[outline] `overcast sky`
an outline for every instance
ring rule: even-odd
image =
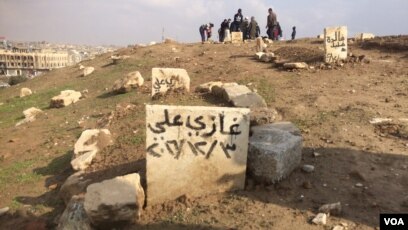
[[[211,21],[216,25],[215,32],[219,28],[221,21],[225,18],[232,18],[238,8],[242,8],[244,16],[255,16],[261,28],[262,36],[265,32],[267,11],[271,6],[277,14],[278,20],[282,26],[284,37],[289,38],[292,26],[297,26],[297,37],[314,37],[322,32],[324,27],[346,25],[349,30],[349,36],[361,32],[369,32],[379,35],[387,35],[408,34],[408,0],[305,0],[282,0],[278,1],[266,0],[159,0],[0,0],[0,35],[10,40],[27,41],[47,41],[57,43],[87,44],[98,45],[107,44],[124,45],[154,41],[161,41],[163,27],[165,37],[170,37],[183,42],[194,42],[200,40],[198,29],[200,25]]]

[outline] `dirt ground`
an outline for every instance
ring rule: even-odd
[[[144,178],[145,170],[145,103],[184,105],[230,106],[215,98],[200,93],[176,94],[152,101],[149,94],[151,85],[151,67],[170,67],[186,69],[190,75],[192,88],[209,81],[235,82],[251,85],[266,101],[269,107],[275,108],[285,121],[291,121],[301,129],[304,140],[302,163],[315,165],[315,171],[309,174],[302,172],[299,166],[289,177],[274,185],[257,184],[248,174],[246,190],[175,201],[151,207],[146,207],[138,224],[127,229],[329,229],[337,225],[347,226],[347,229],[374,229],[379,226],[379,213],[408,213],[408,207],[402,205],[408,194],[408,36],[379,37],[364,43],[352,42],[348,50],[357,57],[364,55],[364,62],[352,62],[341,65],[322,66],[323,43],[316,39],[304,39],[293,42],[275,42],[269,49],[286,61],[306,61],[314,68],[297,71],[286,71],[270,63],[257,62],[254,58],[255,42],[239,45],[229,44],[163,44],[146,47],[130,47],[116,52],[131,57],[116,65],[110,65],[109,53],[81,64],[95,67],[95,74],[80,78],[81,72],[77,66],[52,71],[40,77],[0,91],[0,208],[7,206],[12,210],[0,218],[0,229],[53,229],[65,206],[58,194],[60,187],[68,176],[73,173],[70,164],[74,144],[82,131],[88,128],[101,127],[103,120],[113,111],[114,117],[109,127],[115,139],[115,144],[101,152],[88,170],[88,177],[98,181],[138,171]],[[146,81],[145,88],[122,95],[114,95],[109,92],[114,82],[128,72],[139,70]],[[73,105],[59,109],[48,109],[50,98],[64,89],[89,90],[85,98]],[[326,226],[317,226],[310,223],[321,204],[341,202],[343,210],[340,216],[330,216]],[[18,127],[13,126],[22,118],[22,111],[34,105],[44,110],[47,115],[35,121]],[[22,87],[33,89],[34,94],[25,98],[17,98]],[[369,123],[374,118],[392,118],[391,122],[378,125]]]

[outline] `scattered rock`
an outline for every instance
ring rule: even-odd
[[[337,225],[335,227],[334,226],[332,230],[345,230],[345,228],[343,226]]]
[[[349,176],[355,179],[362,181],[366,181],[366,179],[364,175],[358,171],[354,170],[353,172],[352,170],[349,174]]]
[[[252,108],[250,112],[250,125],[253,126],[269,124],[270,123],[281,120],[281,117],[275,109],[271,108]]]
[[[84,77],[89,75],[93,73],[95,69],[94,67],[85,67],[83,71],[83,75]]]
[[[7,213],[10,209],[9,207],[3,207],[5,208],[1,208],[0,211],[0,217]]]
[[[121,223],[134,223],[140,215],[143,208],[145,198],[145,194],[140,182],[140,178],[139,174],[136,173],[118,177],[88,186],[84,204],[85,210],[92,223],[97,226],[103,226],[112,225],[116,227]]]
[[[48,186],[49,191],[50,190],[53,190],[57,189],[58,185],[59,184],[52,184]]]
[[[327,223],[327,215],[323,213],[319,213],[312,221],[312,223],[316,224],[317,225],[326,225]]]
[[[340,215],[342,211],[342,207],[340,202],[336,202],[338,203],[326,204],[324,205],[319,208],[319,212],[322,213],[324,213],[332,215]]]
[[[370,124],[376,124],[390,122],[393,120],[389,118],[374,118],[368,122],[370,122]]]
[[[110,131],[107,129],[93,129],[89,130],[85,130],[75,144],[74,149],[74,159],[70,162],[74,170],[85,170],[91,163],[93,159],[99,151],[113,143],[112,137]]]
[[[251,127],[252,135],[249,140],[248,163],[248,172],[253,175],[255,179],[262,183],[274,183],[288,176],[301,162],[302,138],[298,129],[291,123],[285,122],[258,126]]]
[[[263,52],[258,52],[255,54],[255,58],[258,58],[256,59],[261,60],[262,56],[266,54]]]
[[[60,189],[59,195],[67,205],[68,203],[74,195],[78,195],[86,192],[86,187],[93,182],[89,179],[85,179],[84,176],[84,172],[80,171],[73,174],[69,177],[66,180]]]
[[[238,83],[223,83],[223,84],[219,86],[217,85],[213,85],[211,88],[211,92],[214,96],[225,97],[225,88],[229,87],[238,86]]]
[[[114,55],[110,57],[112,61],[113,64],[116,64],[120,62],[121,61],[125,60],[129,58],[129,56],[125,55]]]
[[[196,87],[195,91],[201,93],[209,93],[211,92],[213,87],[215,86],[222,87],[223,83],[220,81],[216,81],[218,82],[209,82],[202,84],[197,87]]]
[[[313,155],[314,157],[318,157],[322,155],[321,154],[317,152],[314,152]]]
[[[84,206],[84,198],[81,196],[73,196],[59,220],[59,224],[58,225],[57,230],[90,230],[92,229],[91,224],[85,211]]]
[[[250,93],[243,94],[232,98],[231,101],[234,107],[254,108],[263,108],[267,107],[267,105],[264,99],[258,94],[254,92],[250,92]]]
[[[252,92],[247,86],[241,85],[228,85],[224,84],[222,87],[223,91],[222,95],[225,100],[229,102],[231,102],[233,99],[245,94],[252,93]]]
[[[357,187],[361,187],[365,186],[361,183],[358,183],[354,185]]]
[[[314,172],[315,168],[313,165],[306,165],[308,164],[302,166],[302,170],[307,173],[311,173]]]
[[[274,60],[275,60],[275,56],[274,53],[268,52],[269,53],[265,53],[261,56],[260,60],[264,62],[270,62]]]
[[[81,65],[80,63],[79,68],[81,70],[85,68],[82,64]]]
[[[35,121],[38,115],[43,114],[43,111],[34,107],[32,107],[28,109],[23,111],[23,113],[25,117],[26,118],[21,121],[20,121],[15,125],[18,126],[19,126],[26,123]]]
[[[307,69],[308,67],[308,65],[306,63],[302,62],[297,62],[295,63],[286,63],[282,66],[286,69]]]
[[[32,93],[32,91],[28,88],[22,88],[20,91],[20,98],[31,95]]]
[[[113,87],[112,90],[114,93],[118,93],[118,94],[130,92],[132,89],[137,88],[142,86],[144,82],[144,80],[139,71],[135,71],[130,73],[125,77],[116,81],[115,82]]]
[[[61,91],[60,95],[56,96],[51,99],[50,106],[52,108],[59,108],[64,107],[77,102],[81,98],[82,94],[79,92],[72,90],[64,90],[66,91]]]

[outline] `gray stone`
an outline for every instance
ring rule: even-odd
[[[59,224],[58,225],[57,230],[90,230],[92,229],[91,224],[85,211],[84,206],[84,198],[81,196],[73,196],[59,220]]]
[[[324,205],[319,208],[319,212],[322,213],[324,213],[332,215],[340,215],[342,211],[342,207],[340,202],[336,202],[338,203],[326,204]]]
[[[147,205],[161,204],[166,201],[175,200],[181,196],[198,197],[205,195],[221,192],[244,189],[247,163],[249,127],[249,109],[243,108],[210,107],[196,106],[180,106],[146,105],[146,121],[147,125],[146,138],[146,153]]]
[[[90,165],[96,154],[104,148],[112,144],[113,144],[112,135],[108,129],[92,129],[83,131],[80,137],[75,144],[74,149],[74,159],[70,162],[74,170],[85,170]]]
[[[223,95],[224,99],[230,102],[231,101],[235,98],[242,95],[250,93],[252,93],[252,92],[247,86],[241,85],[223,85],[222,87],[224,91],[223,90]]]
[[[314,172],[315,168],[313,165],[303,165],[302,170],[307,173],[311,173]]]
[[[77,102],[81,98],[82,94],[79,92],[72,90],[63,90],[65,91],[61,91],[60,95],[56,96],[51,99],[50,106],[52,108],[59,108],[64,107]]]
[[[267,107],[267,105],[264,99],[258,94],[254,92],[249,92],[251,93],[244,94],[231,98],[231,101],[234,107],[254,108]]]
[[[130,92],[131,90],[142,86],[144,82],[144,80],[139,71],[135,71],[130,73],[125,77],[116,81],[115,82],[113,87],[112,90],[114,93],[118,93],[118,94]]]
[[[227,87],[238,86],[238,83],[224,83],[221,85],[213,85],[211,88],[211,92],[214,96],[225,97],[223,96],[227,93],[225,93],[225,88]]]
[[[23,97],[28,96],[32,94],[32,91],[28,88],[22,88],[20,91],[20,98]]]
[[[108,224],[116,225],[122,223],[133,223],[140,217],[143,207],[145,199],[145,194],[140,182],[140,178],[139,174],[135,173],[124,176],[117,177],[113,179],[103,181],[100,183],[96,183],[88,186],[84,204],[85,211],[93,224],[97,226],[105,226]]]
[[[317,225],[326,225],[327,223],[327,214],[321,213],[320,213],[312,220],[312,224],[313,223]]]
[[[253,175],[258,181],[268,183],[274,183],[286,177],[296,168],[297,168],[301,161],[302,147],[302,137],[299,135],[300,131],[296,130],[290,130],[295,126],[286,122],[282,124],[277,123],[260,126],[255,126],[251,128],[252,134],[249,141],[248,166],[249,173]]]
[[[85,179],[84,174],[84,172],[80,171],[73,174],[70,177],[69,176],[61,187],[59,193],[59,195],[67,205],[68,203],[74,195],[78,195],[86,192],[86,187],[87,189],[88,185],[92,183],[92,181],[88,179]]]

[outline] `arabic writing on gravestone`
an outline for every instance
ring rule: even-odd
[[[233,124],[228,127],[225,127],[225,121],[226,117],[223,113],[219,113],[210,117],[211,124],[207,124],[204,120],[204,116],[200,115],[196,116],[188,115],[183,117],[181,114],[176,114],[171,118],[167,109],[164,109],[164,121],[146,124],[149,131],[156,135],[153,137],[154,143],[147,147],[146,152],[155,157],[161,157],[166,152],[178,160],[184,148],[189,148],[194,155],[197,156],[201,154],[207,159],[209,159],[212,153],[217,146],[221,148],[227,158],[231,158],[231,152],[235,151],[237,147],[233,140],[242,133],[239,129],[238,118],[232,118]],[[165,133],[172,127],[178,127],[182,131],[186,131],[188,138],[176,139],[167,140]],[[229,136],[230,142],[225,142],[216,138],[211,138],[215,135]]]

